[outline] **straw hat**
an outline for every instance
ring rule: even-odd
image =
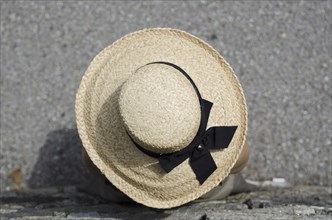
[[[241,86],[232,69],[220,54],[205,42],[190,34],[174,29],[155,28],[146,29],[126,35],[101,51],[93,60],[84,75],[77,93],[75,106],[78,130],[85,149],[93,162],[113,185],[135,201],[154,208],[169,208],[178,206],[196,199],[212,189],[228,176],[240,153],[244,144],[247,128],[247,112],[245,100]]]

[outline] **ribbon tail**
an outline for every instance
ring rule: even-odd
[[[183,152],[185,153],[172,154],[168,154],[162,155],[159,157],[158,158],[159,163],[163,170],[168,173],[171,171],[180,164],[184,161],[189,157],[189,153],[187,152]]]
[[[207,137],[204,141],[203,139],[204,146],[210,149],[220,149],[227,148],[231,141],[232,140],[237,128],[237,126],[218,126],[216,127],[210,127],[206,132],[206,137]]]
[[[201,119],[200,126],[198,131],[198,135],[201,136],[206,132],[206,128],[208,121],[210,112],[213,105],[213,103],[207,100],[203,99],[201,101]]]
[[[192,169],[196,176],[196,177],[200,184],[203,184],[208,177],[217,169],[217,167],[209,151],[205,148],[196,148],[193,152],[191,157],[190,158],[190,165]]]

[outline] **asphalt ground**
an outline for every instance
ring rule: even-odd
[[[252,180],[268,180],[274,177],[284,178],[292,184],[301,185],[318,185],[331,186],[331,136],[332,132],[331,73],[331,1],[171,1],[31,1],[1,1],[1,115],[1,124],[0,185],[2,190],[12,188],[12,180],[7,176],[17,169],[22,176],[22,185],[34,188],[43,187],[74,185],[83,181],[87,175],[83,169],[80,160],[80,152],[81,144],[76,131],[74,108],[75,95],[81,79],[90,62],[99,51],[127,33],[149,27],[171,27],[184,30],[205,40],[220,52],[234,69],[244,89],[249,111],[249,127],[248,140],[252,147],[252,152],[249,164],[243,175]]]

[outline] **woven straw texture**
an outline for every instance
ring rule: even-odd
[[[120,112],[126,129],[132,138],[144,148],[157,153],[169,153],[177,151],[188,145],[193,139],[197,133],[200,123],[200,105],[198,97],[193,86],[186,77],[175,68],[161,64],[154,64],[142,67],[131,76],[121,88],[119,102]]]
[[[219,184],[229,174],[239,155],[244,144],[247,130],[247,110],[243,92],[238,80],[229,64],[211,47],[201,40],[185,32],[175,29],[155,28],[138,31],[125,36],[104,49],[94,58],[83,77],[76,98],[76,117],[79,134],[87,153],[93,162],[113,185],[137,202],[156,208],[171,208],[187,203],[203,195]],[[131,138],[147,149],[157,152],[171,152],[185,147],[196,134],[200,119],[200,108],[197,96],[188,80],[182,75],[171,68],[160,64],[145,65],[157,61],[163,61],[176,64],[186,71],[194,81],[203,98],[213,102],[207,127],[216,126],[239,126],[228,148],[224,150],[210,150],[218,169],[200,186],[189,164],[188,159],[169,173],[164,173],[157,160],[141,152],[133,143]]]

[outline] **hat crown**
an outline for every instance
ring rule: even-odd
[[[156,153],[170,153],[180,150],[188,145],[193,139],[197,133],[199,127],[201,110],[199,100],[194,88],[190,82],[181,72],[170,66],[155,63],[143,66],[136,71],[122,86],[119,99],[119,106],[122,120],[128,133],[133,140],[143,148]]]

